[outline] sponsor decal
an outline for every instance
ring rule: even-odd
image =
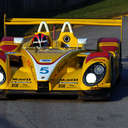
[[[65,84],[59,84],[59,88],[65,88]]]
[[[60,79],[60,81],[78,81],[78,78],[72,78],[70,79]]]
[[[27,84],[19,84],[15,83],[17,84],[12,84],[12,87],[21,88],[29,88],[31,87]]]
[[[90,55],[90,52],[86,52],[84,53],[80,53],[80,55]]]
[[[60,79],[60,82],[59,82],[59,88],[62,88],[61,86],[64,86],[65,85],[66,88],[75,88],[77,84],[78,85],[78,78],[71,78],[71,79]],[[64,88],[64,87],[63,88]]]
[[[29,88],[31,87],[27,84],[22,84],[18,87],[23,88]]]
[[[28,82],[20,81],[14,81],[11,83],[30,83],[32,82]]]
[[[18,87],[20,85],[18,84],[12,84],[12,87]]]
[[[25,81],[31,81],[31,78],[13,78],[13,80],[19,81],[20,80],[25,80],[23,81],[27,80]]]
[[[78,38],[78,44],[87,44],[87,38]]]
[[[48,74],[49,72],[49,71],[48,67],[41,67],[40,72],[40,74]]]
[[[15,54],[17,52],[7,52],[5,53],[6,55],[11,54]]]
[[[78,87],[72,84],[67,85],[65,84],[59,84],[59,86],[57,87],[62,88],[75,88]]]
[[[78,84],[78,82],[60,82],[60,84]]]
[[[43,54],[47,53],[45,54],[50,53],[63,53],[62,50],[51,49],[48,51],[39,51],[39,53],[45,53]]]
[[[75,88],[75,85],[71,85],[73,84],[67,86],[69,87],[66,88]]]
[[[40,62],[49,63],[53,60],[50,59],[40,59]]]
[[[44,75],[43,77],[42,75],[41,79],[45,79]]]
[[[13,78],[13,79],[12,83],[16,85],[18,83],[32,83],[30,78]]]

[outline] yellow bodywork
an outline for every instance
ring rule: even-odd
[[[119,56],[119,52],[120,47],[118,43],[116,42],[110,42],[108,43],[100,42],[98,46],[99,47],[99,51],[90,51],[86,50],[86,44],[79,44],[77,39],[72,32],[61,32],[58,39],[54,42],[51,37],[50,32],[38,32],[35,34],[42,33],[48,36],[51,43],[51,44],[52,45],[45,49],[31,47],[32,42],[32,38],[28,41],[22,42],[21,44],[17,44],[11,41],[3,41],[0,43],[0,47],[7,44],[10,45],[16,45],[17,47],[11,51],[4,51],[1,49],[0,50],[4,52],[6,56],[6,60],[5,62],[0,58],[0,64],[3,68],[5,72],[6,76],[6,80],[0,87],[1,90],[14,90],[33,91],[38,92],[40,87],[45,90],[47,88],[48,93],[49,92],[64,91],[79,91],[98,90],[104,88],[111,88],[112,76],[111,78],[112,67],[111,62],[113,57],[113,61],[116,67],[119,68],[118,62]],[[90,66],[97,62],[101,64],[106,67],[106,72],[103,79],[100,82],[93,86],[89,86],[87,85],[83,82],[83,78],[84,74]],[[117,47],[117,51],[107,51],[108,57],[109,58],[102,56],[95,56],[87,61],[87,58],[93,53],[98,52],[105,53],[100,48],[103,46],[113,46]],[[67,41],[69,42],[65,42],[64,37],[67,36],[71,39]],[[65,48],[66,47],[62,47],[62,44],[68,44],[69,47]],[[18,65],[12,65],[17,62],[15,61],[18,57],[18,60],[19,58]],[[44,73],[49,73],[49,75],[47,79],[45,77]],[[13,60],[13,64],[9,63],[12,63]]]

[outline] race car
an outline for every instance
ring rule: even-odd
[[[3,37],[0,43],[0,83],[1,97],[10,94],[43,94],[50,94],[48,95],[57,94],[76,94],[85,98],[91,97],[95,99],[98,97],[105,98],[110,96],[111,89],[116,82],[119,77],[120,73],[121,57],[121,42],[116,38],[100,38],[97,42],[97,50],[87,50],[86,47],[87,42],[87,38],[76,38],[73,32],[70,22],[64,22],[58,39],[54,41],[51,37],[51,34],[47,23],[43,21],[40,24],[37,32],[32,35],[32,37],[25,38],[11,37]],[[66,27],[68,27],[69,31],[65,31]],[[45,31],[41,31],[44,26]]]

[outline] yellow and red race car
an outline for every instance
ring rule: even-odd
[[[86,97],[93,97],[95,98],[100,96],[103,97],[109,96],[111,87],[113,86],[119,77],[120,62],[121,54],[121,43],[118,39],[114,38],[100,38],[97,43],[97,51],[91,50],[87,50],[86,47],[87,38],[76,38],[73,33],[71,25],[68,21],[64,23],[60,33],[59,38],[55,41],[52,40],[48,26],[46,22],[41,22],[37,32],[30,38],[3,37],[0,43],[0,84],[1,96],[6,94],[19,93],[17,94],[23,93],[46,94],[46,93],[50,94],[55,94],[60,93],[67,94],[74,93]],[[69,27],[69,31],[65,32],[65,27]],[[44,27],[46,31],[42,31],[42,27]]]

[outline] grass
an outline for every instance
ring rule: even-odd
[[[53,17],[54,18],[110,18],[118,16],[125,14],[128,14],[128,0],[100,0],[100,1],[94,4],[90,5],[85,5],[85,7],[84,7],[70,11],[66,13],[61,13]],[[37,27],[33,28],[27,31],[25,35],[27,35],[36,31],[34,30],[37,30]]]
[[[128,12],[128,0],[102,0],[92,5],[85,5],[85,7],[81,7],[83,8],[73,10],[66,13],[63,13],[55,16],[55,18],[111,18],[117,16],[124,15],[122,14],[127,14]]]

